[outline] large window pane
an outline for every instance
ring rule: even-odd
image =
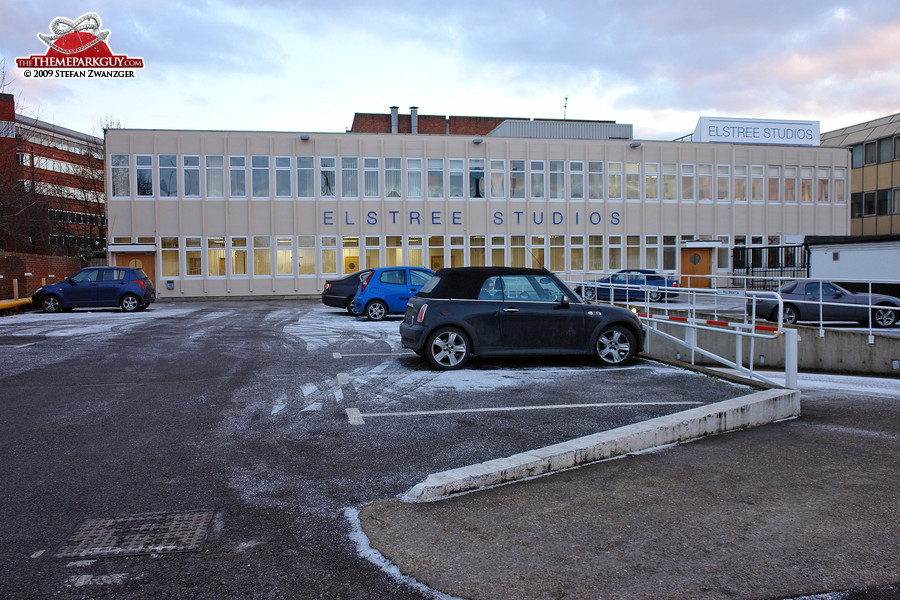
[[[269,188],[269,156],[253,156],[251,159],[252,183],[252,193],[253,197],[267,197],[270,195]]]
[[[231,263],[232,275],[243,276],[248,274],[247,265],[247,237],[233,237],[231,240]]]
[[[255,276],[271,276],[271,239],[267,236],[253,236],[253,248],[254,270],[253,272]]]
[[[206,197],[221,198],[225,196],[224,187],[224,156],[206,156]]]
[[[288,275],[293,274],[293,240],[289,237],[277,237],[276,243],[277,275]]]
[[[161,251],[162,273],[163,277],[179,277],[179,238],[175,237],[161,237]]]
[[[246,182],[246,158],[233,156],[229,158],[230,182],[230,195],[236,197],[244,197],[247,195]]]
[[[311,198],[315,197],[314,157],[304,156],[302,157],[297,157],[297,196],[300,198]]]
[[[428,197],[431,198],[439,199],[444,197],[444,180],[443,159],[427,159],[427,167]]]
[[[342,157],[341,162],[341,198],[359,198],[359,179],[358,158],[354,157]]]
[[[225,276],[226,272],[225,255],[225,238],[221,236],[215,236],[207,238],[208,258],[208,276]]]

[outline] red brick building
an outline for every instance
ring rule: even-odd
[[[14,96],[0,93],[0,249],[10,252],[63,256],[85,255],[105,249],[105,206],[102,139],[15,113]]]

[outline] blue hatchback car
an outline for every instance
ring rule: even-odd
[[[364,314],[368,319],[376,321],[382,320],[389,314],[401,314],[405,312],[408,300],[434,275],[434,271],[428,269],[415,267],[389,267],[375,269],[361,280],[353,304],[353,310],[358,314]]]
[[[82,269],[61,282],[40,287],[32,295],[32,306],[38,306],[46,312],[55,312],[83,307],[118,307],[127,312],[146,309],[155,299],[155,290],[151,281],[141,268],[115,267],[90,267]]]

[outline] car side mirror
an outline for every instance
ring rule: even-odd
[[[570,307],[570,300],[567,295],[563,295],[560,300],[559,304],[561,309],[562,308],[566,308],[566,309]]]
[[[71,278],[69,278],[65,281],[69,284],[74,286],[77,282],[73,279]]]

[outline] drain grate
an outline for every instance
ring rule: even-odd
[[[99,518],[86,520],[69,539],[63,543],[53,556],[60,558],[128,556],[142,554],[198,551],[202,549],[214,514],[210,509],[171,513],[154,513],[111,518]]]

